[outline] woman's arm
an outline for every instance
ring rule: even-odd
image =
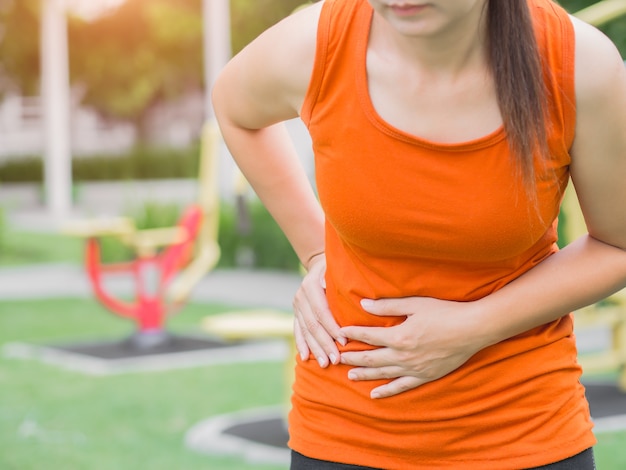
[[[291,140],[281,122],[298,116],[310,78],[315,54],[317,24],[320,4],[293,14],[263,33],[230,61],[218,77],[212,93],[214,109],[225,141],[238,166],[285,233],[301,261],[305,264],[312,255],[323,250],[323,215]]]
[[[335,364],[339,359],[338,351],[331,334],[340,339],[339,328],[328,309],[322,283],[324,272],[324,216],[290,139],[282,122],[298,116],[303,103],[313,68],[317,35],[317,27],[322,1],[292,15],[263,33],[229,62],[216,81],[212,95],[215,112],[225,141],[235,161],[257,194],[284,232],[304,266],[309,272],[294,300],[296,318],[294,331],[298,349],[303,358],[308,358],[310,350],[319,360],[321,365],[327,365],[329,354]]]
[[[588,228],[589,234],[567,246],[500,290],[478,301],[463,303],[421,298],[366,300],[363,306],[368,312],[380,315],[407,315],[407,320],[399,326],[387,328],[346,327],[342,329],[347,337],[383,347],[371,351],[343,353],[342,363],[358,366],[348,374],[353,380],[396,379],[372,391],[373,398],[391,396],[441,377],[456,369],[479,350],[530,329],[557,319],[569,312],[598,301],[626,286],[626,69],[613,44],[596,29],[573,19],[577,38],[576,65],[577,127],[572,153],[571,173]]]
[[[571,151],[572,159],[570,170],[589,233],[546,261],[512,284],[513,288],[490,296],[484,302],[485,308],[517,313],[506,324],[496,325],[494,340],[507,337],[556,318],[569,311],[594,303],[626,286],[626,67],[612,43],[591,26],[573,18],[576,34],[576,80],[577,114],[576,137]],[[522,303],[524,299],[533,299],[532,304],[525,308],[513,304]]]

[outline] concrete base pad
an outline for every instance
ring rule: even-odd
[[[589,402],[591,414],[595,424],[594,431],[597,433],[626,430],[626,392],[620,390],[616,384],[608,382],[590,382],[585,384],[586,390],[586,395]]]
[[[251,362],[267,360],[285,360],[288,353],[288,347],[283,341],[227,342],[214,338],[190,335],[169,335],[159,338],[138,338],[134,336],[120,340],[42,345],[23,343],[7,343],[1,351],[5,357],[37,360],[66,369],[82,372],[91,375],[106,375],[131,372],[164,370],[234,362]]]

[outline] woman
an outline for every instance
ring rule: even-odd
[[[308,272],[294,300],[296,342],[299,352],[289,424],[293,469],[378,468],[440,468],[515,469],[535,467],[593,469],[592,447],[595,441],[582,385],[569,312],[595,302],[626,286],[626,74],[620,57],[610,41],[593,28],[571,18],[550,0],[328,0],[303,10],[266,31],[228,64],[213,89],[214,105],[225,140],[242,171],[281,226]],[[575,185],[590,233],[559,251],[556,247],[556,221],[563,192],[570,176]],[[312,136],[320,208],[280,122],[300,115]]]

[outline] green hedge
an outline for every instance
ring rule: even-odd
[[[220,213],[220,227],[218,240],[221,250],[220,267],[243,267],[297,271],[299,267],[299,260],[282,231],[262,204],[257,199],[246,203],[232,204],[223,204]]]
[[[121,180],[139,179],[192,178],[197,176],[199,155],[199,147],[197,144],[187,149],[167,149],[144,146],[137,146],[127,153],[120,155],[99,155],[88,157],[74,158],[72,162],[72,176],[74,181]],[[43,162],[41,157],[33,156],[9,160],[0,165],[0,182],[10,183],[43,182]]]
[[[4,208],[0,206],[0,253],[1,255],[5,249],[6,251],[5,233],[6,235],[6,225]]]
[[[237,205],[222,203],[220,214],[218,241],[221,251],[218,268],[234,268],[238,267],[258,269],[272,269],[294,271],[299,270],[299,261],[287,239],[269,213],[258,200]],[[141,207],[139,211],[128,215],[132,217],[137,227],[141,229],[173,226],[180,216],[180,209],[177,205],[162,204],[150,202]],[[133,255],[131,250],[114,237],[104,237],[101,241],[102,257],[105,262],[117,262],[131,259]]]

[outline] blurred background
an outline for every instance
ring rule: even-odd
[[[254,37],[302,4],[303,0],[53,0],[0,0],[0,207],[5,219],[27,230],[54,230],[67,217],[146,213],[143,205],[185,206],[195,195],[202,125],[212,114],[208,89],[222,65]],[[237,178],[233,163],[222,148],[218,182],[223,202],[232,204]],[[310,174],[312,167],[308,138],[299,122],[289,123]],[[251,202],[253,217],[266,218],[262,208]],[[172,223],[179,214],[169,206],[169,220],[143,224]],[[277,263],[296,266],[291,253]],[[226,208],[222,217],[232,218],[232,208]],[[233,258],[226,253],[221,263]]]
[[[116,200],[118,184],[108,187],[89,183],[133,181],[136,193],[131,197],[141,198],[144,181],[175,180],[168,187],[184,187],[182,180],[196,177],[199,141],[203,122],[212,115],[207,91],[224,62],[263,30],[297,8],[303,0],[0,0],[0,199],[5,212],[32,212],[41,225],[41,207],[60,217],[73,213],[120,211],[127,202]],[[626,54],[626,21],[619,17],[600,26]],[[312,172],[311,154],[306,134],[298,122],[290,124],[308,173]],[[227,197],[234,191],[234,170],[230,159],[223,158],[220,167],[220,192]],[[572,13],[598,2],[591,0],[561,0],[561,4]],[[108,193],[109,203],[103,204],[102,192]]]
[[[256,361],[236,361],[207,364],[96,375],[6,354],[12,344],[50,345],[115,341],[135,335],[137,325],[112,313],[95,299],[84,270],[86,237],[63,231],[67,220],[105,220],[122,216],[132,221],[133,233],[175,227],[184,210],[196,201],[207,181],[199,177],[207,144],[204,124],[213,116],[208,91],[223,64],[261,32],[299,7],[306,0],[0,0],[0,346],[5,353],[0,355],[0,469],[23,470],[58,469],[286,469],[282,456],[253,459],[243,450],[210,454],[190,450],[186,438],[191,428],[208,417],[278,406],[282,415],[289,378],[284,351],[276,355],[257,354]],[[218,171],[213,184],[217,198],[215,233],[202,236],[215,239],[220,251],[193,279],[195,293],[176,308],[182,313],[167,320],[167,330],[177,334],[206,335],[205,318],[257,308],[287,313],[300,276],[298,260],[273,220],[240,178],[223,144],[217,147]],[[587,378],[609,386],[597,401],[608,405],[596,450],[600,469],[626,469],[626,407],[613,389],[624,376],[626,338],[623,303],[617,314],[612,301],[606,301],[606,323],[588,320],[592,335],[579,335],[584,352],[601,352],[613,343],[612,355],[597,357]],[[573,13],[594,5],[608,5],[617,13],[599,26],[626,56],[626,0],[560,0],[560,4]],[[98,235],[103,263],[134,263],[139,257],[124,227],[116,237],[109,225]],[[287,123],[309,177],[313,170],[309,137],[297,119]],[[126,300],[133,300],[134,289],[125,284],[114,286]],[[283,437],[274,427],[261,433]],[[567,242],[568,232],[561,232],[561,243]],[[625,336],[618,345],[617,332]]]

